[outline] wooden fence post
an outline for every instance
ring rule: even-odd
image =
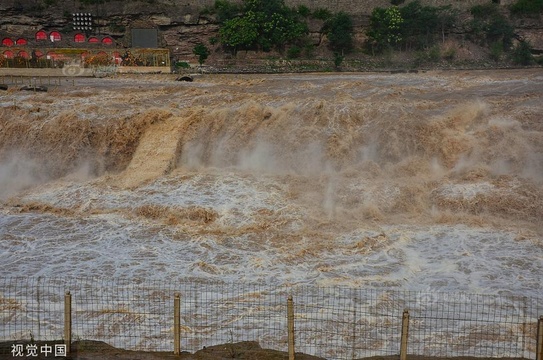
[[[180,295],[179,293],[175,293],[174,300],[174,355],[180,355],[180,350],[181,346],[180,341]]]
[[[539,316],[541,317],[538,319],[537,336],[537,346],[536,344],[537,351],[536,356],[536,360],[543,360],[543,316]]]
[[[356,305],[358,299],[354,298],[353,305],[354,305],[353,312],[353,319],[352,338],[352,342],[351,347],[352,345],[351,354],[351,358],[355,360],[356,348],[356,333],[357,313],[357,309]]]
[[[289,360],[295,360],[295,340],[294,317],[294,309],[293,298],[290,294],[287,301],[287,312],[288,334],[288,352]]]
[[[409,313],[407,309],[405,309],[402,316],[402,328],[401,337],[400,356],[400,360],[406,360],[407,358],[407,348],[408,340],[409,318]]]
[[[71,308],[72,300],[70,291],[67,291],[65,295],[64,319],[64,334],[66,349],[66,354],[69,354],[71,350],[72,334],[72,323]]]

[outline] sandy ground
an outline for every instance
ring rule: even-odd
[[[101,342],[85,341],[78,341],[73,344],[72,353],[65,359],[82,360],[148,360],[171,359],[194,360],[224,360],[231,359],[254,360],[289,360],[288,353],[267,349],[262,349],[257,342],[243,342],[217,345],[203,349],[192,354],[187,352],[183,352],[177,356],[172,353],[166,352],[145,352],[129,351],[115,348]],[[466,357],[443,357],[437,358],[409,355],[407,359],[414,360],[490,360],[496,358]],[[4,353],[10,348],[10,343],[0,343],[0,359],[15,359],[18,358]],[[377,356],[355,359],[352,360],[400,360],[399,355],[392,356]],[[295,360],[326,360],[325,358],[317,357],[301,353],[296,353]],[[42,355],[30,358],[40,360],[54,358],[51,356],[45,357]],[[518,360],[521,358],[499,358],[502,360]],[[40,346],[40,342],[36,343]]]
[[[89,360],[108,360],[112,359],[135,360],[181,359],[186,360],[205,360],[236,359],[273,360],[288,359],[288,353],[267,349],[263,349],[255,342],[247,342],[233,343],[214,346],[203,349],[193,354],[183,351],[178,357],[171,352],[146,352],[130,351],[114,348],[102,342],[90,341],[77,341],[72,344],[72,350],[70,354],[66,359]],[[5,342],[0,344],[0,359],[17,359],[10,353],[11,343]],[[295,359],[302,360],[319,360],[323,358],[297,353]],[[38,357],[31,356],[34,359],[50,359],[55,356],[45,356],[38,351]],[[46,343],[36,342],[38,349]]]

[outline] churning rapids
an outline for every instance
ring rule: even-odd
[[[156,279],[198,278],[266,283],[271,285],[300,284],[364,286],[408,289],[521,294],[540,297],[543,274],[543,74],[540,69],[409,74],[204,75],[192,83],[180,83],[165,75],[131,76],[112,79],[79,79],[44,93],[3,92],[0,96],[0,262],[3,276],[89,276]]]

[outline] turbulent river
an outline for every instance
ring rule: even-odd
[[[89,276],[136,279],[197,279],[258,282],[273,285],[304,284],[339,285],[540,296],[543,265],[543,74],[540,69],[539,70],[469,71],[402,74],[202,75],[190,83],[175,82],[172,76],[153,75],[103,79],[76,79],[44,93],[0,92],[0,264],[3,276]]]

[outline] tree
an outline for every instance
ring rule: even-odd
[[[252,18],[251,14],[243,17],[239,17],[226,21],[219,31],[220,38],[222,43],[236,52],[240,48],[250,48],[256,44],[256,41],[259,35],[257,24]]]
[[[470,23],[470,35],[484,45],[493,44],[499,42],[501,43],[504,50],[509,50],[511,47],[514,34],[514,29],[506,18],[500,12],[497,5],[490,3],[492,4],[478,5],[471,8],[471,14],[473,15],[473,19]]]
[[[418,50],[430,47],[435,42],[435,37],[439,31],[441,25],[438,13],[438,7],[422,6],[418,0],[410,3],[400,10],[401,15],[404,20],[402,24],[402,44],[404,44],[406,49],[414,48],[414,49]]]
[[[224,22],[219,31],[221,41],[226,47],[231,48],[234,52],[240,49],[255,49],[268,51],[274,48],[283,48],[286,44],[291,43],[301,38],[307,31],[307,25],[301,21],[300,16],[296,10],[290,9],[285,5],[284,0],[244,0],[241,14]]]
[[[376,7],[372,12],[370,19],[370,27],[367,33],[369,42],[373,53],[382,51],[386,48],[388,48],[398,43],[402,40],[401,31],[402,30],[401,26],[404,20],[398,8],[397,7],[383,8]]]
[[[346,12],[339,12],[331,18],[325,23],[324,29],[328,37],[330,44],[330,48],[335,52],[341,54],[347,53],[351,51],[353,47],[353,25],[352,18]]]
[[[208,57],[210,53],[209,49],[202,43],[198,43],[193,49],[193,53],[198,56],[198,61],[200,65],[201,67],[205,61]]]

